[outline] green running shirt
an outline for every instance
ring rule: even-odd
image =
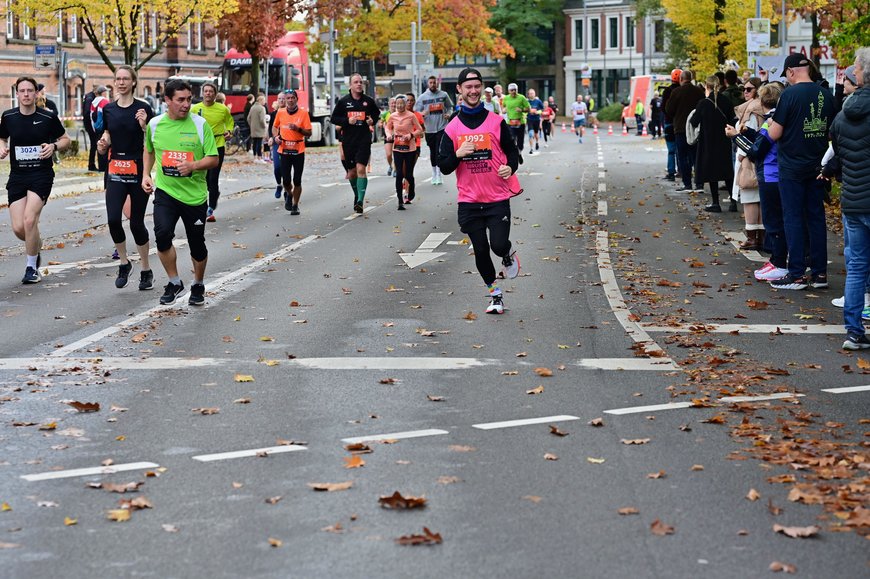
[[[189,114],[185,119],[173,120],[166,113],[152,118],[146,127],[145,142],[146,151],[155,155],[155,185],[172,197],[187,205],[196,206],[204,204],[208,195],[205,170],[197,171],[186,177],[180,176],[175,168],[178,161],[186,159],[196,161],[200,160],[207,156],[218,156],[214,136],[206,121],[198,115]]]

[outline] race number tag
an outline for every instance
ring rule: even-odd
[[[473,153],[462,158],[462,161],[489,160],[492,156],[491,133],[480,133],[478,134],[466,134],[458,136],[456,144],[457,149],[465,142],[471,142],[475,149]]]
[[[299,154],[299,148],[301,141],[297,141],[283,140],[283,148],[282,152],[285,154],[295,155]]]
[[[348,111],[347,116],[348,114],[348,121],[352,124],[360,125],[365,123],[365,118],[366,116],[365,111]]]
[[[162,152],[161,163],[163,174],[167,176],[178,177],[182,176],[178,168],[179,164],[183,162],[194,162],[194,156],[192,151],[171,151],[167,150]]]
[[[41,150],[41,146],[37,145],[32,146],[14,146],[15,159],[19,167],[22,168],[36,167],[40,165],[41,161],[39,157]]]
[[[406,152],[410,150],[410,143],[408,142],[398,143],[400,142],[395,142],[393,148],[394,151],[402,152]]]
[[[132,183],[138,182],[138,169],[136,161],[131,159],[112,159],[109,164],[108,171],[110,180],[115,182]]]
[[[522,125],[522,123],[521,119],[513,119],[509,120],[509,125],[512,126],[518,126]]]
[[[539,111],[538,110],[537,108],[530,108],[529,114],[532,115],[537,115]]]
[[[439,102],[440,103],[435,103],[431,104],[428,106],[428,110],[430,114],[439,114],[443,113],[443,103]]]

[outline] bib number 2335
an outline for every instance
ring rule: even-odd
[[[167,150],[162,152],[161,163],[163,174],[167,176],[178,177],[182,176],[178,166],[183,162],[193,162],[194,160],[193,152],[189,151],[171,151]]]

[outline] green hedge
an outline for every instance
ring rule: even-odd
[[[610,122],[619,122],[622,118],[623,105],[619,103],[614,103],[601,108],[598,112],[597,116],[599,121]]]

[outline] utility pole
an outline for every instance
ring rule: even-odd
[[[412,78],[412,92],[416,95],[418,92],[418,74],[416,53],[417,51],[417,34],[416,29],[417,23],[412,21],[411,26],[411,56]]]
[[[335,94],[334,90],[335,76],[334,40],[335,34],[334,19],[330,19],[329,30],[329,65],[327,69],[327,81],[328,87],[327,94],[330,114],[335,105]],[[335,127],[329,122],[329,144],[335,143]]]

